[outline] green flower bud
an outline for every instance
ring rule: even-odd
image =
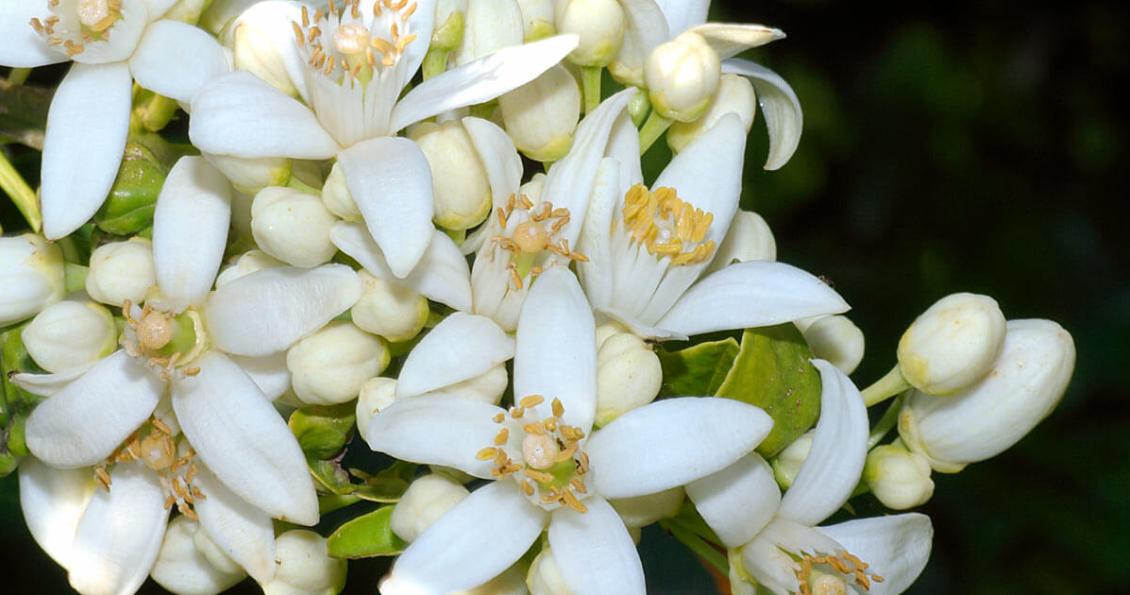
[[[568,56],[569,61],[579,66],[603,67],[608,65],[616,56],[623,42],[626,20],[623,9],[617,0],[564,0],[556,4],[555,21],[558,32],[564,34],[572,33],[579,36],[579,45]]]
[[[136,237],[126,241],[102,245],[92,253],[85,286],[88,295],[96,301],[119,308],[127,299],[135,304],[143,302],[150,288],[156,284],[151,241]]]
[[[349,322],[337,321],[302,339],[287,351],[287,367],[291,374],[292,386],[296,395],[304,402],[315,404],[338,404],[357,398],[365,382],[379,375],[387,366],[391,357],[385,342],[378,337],[364,332]]]
[[[901,373],[908,383],[925,393],[936,395],[946,395],[964,389],[985,376],[996,360],[1005,337],[1005,319],[996,301],[987,296],[967,293],[957,293],[945,297],[935,303],[914,321],[901,338],[898,347],[898,359]]]
[[[109,195],[94,217],[95,224],[105,232],[116,235],[131,235],[151,227],[157,199],[168,172],[166,167],[151,150],[140,144],[131,142],[126,145],[124,157]]]
[[[310,268],[328,262],[338,250],[330,238],[330,231],[337,220],[317,196],[288,188],[268,187],[256,194],[252,207],[251,227],[254,238],[263,251],[280,260],[297,267]]]
[[[418,538],[424,531],[448,511],[469,495],[469,491],[462,484],[447,476],[440,474],[433,474],[423,476],[413,481],[394,508],[391,519],[391,526],[394,533],[406,542],[411,542]]]
[[[49,372],[61,372],[92,364],[115,350],[117,346],[117,327],[110,312],[104,307],[92,302],[62,301],[43,309],[22,331],[21,337],[29,354],[38,365]]]
[[[354,323],[363,330],[380,336],[393,343],[408,341],[416,337],[426,324],[430,310],[427,299],[406,286],[379,279],[362,270],[357,274],[362,283],[363,291],[361,298],[355,303],[351,311],[351,316]]]
[[[327,553],[326,540],[316,533],[306,530],[291,530],[277,537],[275,541],[275,555],[277,566],[274,579],[262,587],[265,595],[335,595],[343,589],[346,581],[347,569],[347,561],[331,558]]]
[[[0,237],[0,327],[34,316],[43,308],[62,299],[65,292],[64,258],[59,247],[37,235],[29,233],[14,237]]]
[[[545,162],[559,160],[567,153],[573,142],[573,135],[580,117],[581,103],[581,91],[576,81],[564,66],[556,65],[531,82],[500,97],[499,103],[506,130],[519,150],[532,159]]]
[[[863,474],[863,479],[871,491],[883,505],[894,510],[905,510],[925,504],[932,496],[934,491],[934,483],[931,478],[931,468],[927,459],[919,454],[908,451],[901,443],[875,447],[868,455]]]
[[[684,122],[691,122],[703,116],[711,104],[720,84],[721,68],[719,56],[698,33],[688,31],[654,49],[646,61],[644,75],[653,109],[666,118]]]
[[[459,121],[448,121],[440,124],[425,122],[412,128],[409,135],[417,144],[427,159],[432,173],[435,205],[434,219],[437,225],[452,230],[466,230],[478,225],[489,215],[492,204],[492,198],[485,168],[468,134]]]

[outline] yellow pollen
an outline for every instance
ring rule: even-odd
[[[672,265],[688,265],[706,262],[713,256],[716,246],[714,240],[706,240],[707,233],[713,221],[713,215],[703,211],[680,199],[673,188],[663,187],[650,191],[642,184],[636,184],[629,189],[625,196],[622,212],[623,224],[633,241],[646,247],[649,253],[659,258],[669,257]]]
[[[362,54],[368,48],[370,40],[369,29],[358,23],[348,23],[340,25],[334,35],[334,45],[336,50],[341,53],[347,55]]]
[[[527,434],[522,443],[523,458],[527,464],[535,469],[547,469],[555,464],[561,451],[555,438],[547,435]]]
[[[159,312],[152,310],[143,314],[137,324],[136,331],[139,343],[143,350],[154,351],[165,347],[173,339],[174,326],[171,318]]]

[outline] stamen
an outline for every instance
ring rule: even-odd
[[[673,188],[662,187],[649,192],[643,184],[636,184],[626,192],[622,214],[623,224],[633,241],[646,247],[649,253],[659,258],[670,257],[670,263],[675,266],[695,264],[708,261],[713,255],[716,247],[714,240],[706,240],[707,233],[713,221],[713,215],[703,211],[680,199]]]

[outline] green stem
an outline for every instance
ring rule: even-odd
[[[70,262],[65,262],[65,290],[68,294],[85,289],[85,284],[88,272],[88,267]]]
[[[640,129],[640,151],[641,155],[645,154],[652,145],[663,135],[674,121],[661,115],[655,110],[652,111],[645,123]]]
[[[708,563],[724,576],[729,576],[729,566],[727,558],[724,554],[697,535],[681,526],[677,523],[671,522],[671,519],[660,521],[661,526],[669,532],[695,554]]]
[[[143,129],[152,132],[158,132],[164,129],[172,119],[179,107],[176,101],[170,98],[154,94],[151,97],[135,108],[135,113]]]
[[[443,73],[446,69],[449,54],[449,50],[439,49],[430,49],[426,55],[422,67],[423,79],[426,80]]]
[[[901,374],[900,367],[896,364],[893,369],[882,378],[862,391],[862,396],[867,407],[870,407],[905,391],[911,388],[909,384]]]
[[[288,187],[302,192],[319,196],[321,195],[321,190],[311,187],[299,179],[298,176],[292,175],[286,185]]]
[[[4,151],[0,149],[0,187],[9,197],[26,220],[33,231],[37,232],[41,229],[42,219],[36,194],[13,166]]]
[[[584,103],[584,111],[586,115],[592,112],[600,104],[601,98],[601,91],[602,67],[581,67],[582,79],[582,84]]]
[[[868,443],[868,448],[874,448],[885,437],[887,433],[897,425],[899,416],[904,400],[900,397],[893,402],[884,413],[875,425],[871,431]]]
[[[15,86],[22,85],[28,78],[31,72],[32,68],[13,68],[8,75],[8,82]]]

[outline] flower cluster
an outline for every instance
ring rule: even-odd
[[[770,134],[766,170],[785,166],[800,141],[803,114],[794,91],[773,71],[734,56],[785,36],[770,26],[706,22],[707,0],[20,0],[0,7],[1,64],[20,70],[73,61],[53,96],[43,135],[39,195],[4,158],[0,183],[27,219],[29,231],[0,237],[1,469],[19,472],[20,502],[31,534],[83,594],[134,593],[148,577],[175,593],[218,593],[249,576],[267,593],[337,593],[344,587],[347,558],[399,555],[378,587],[384,594],[505,593],[645,593],[646,581],[637,548],[642,528],[658,522],[737,593],[902,593],[928,562],[933,532],[929,518],[914,511],[853,520],[847,500],[865,493],[897,512],[923,505],[934,492],[933,472],[953,473],[1008,449],[1048,415],[1062,396],[1074,367],[1073,339],[1053,321],[1007,320],[989,296],[954,293],[931,306],[905,331],[892,372],[861,392],[849,377],[864,355],[864,334],[844,315],[849,304],[822,279],[776,260],[775,240],[762,217],[739,208],[747,136],[759,111]],[[640,156],[662,138],[674,155],[654,180],[645,179]],[[894,398],[873,424],[867,409]]]

